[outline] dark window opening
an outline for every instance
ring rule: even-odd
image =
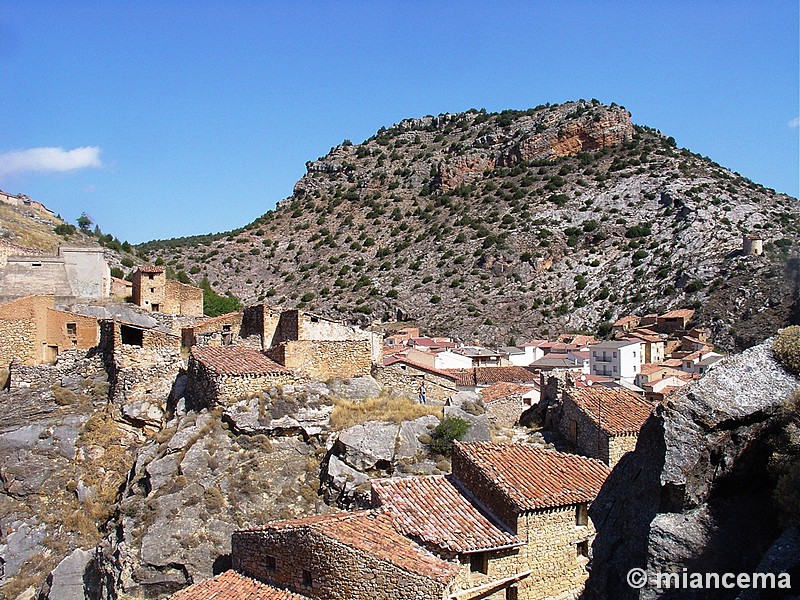
[[[312,575],[310,571],[303,569],[302,572],[302,585],[305,587],[312,587],[313,583]]]
[[[276,563],[276,559],[274,556],[266,555],[265,558],[265,562],[266,570],[271,572],[275,571],[277,566]]]
[[[589,553],[589,544],[588,540],[585,540],[576,544],[576,555],[580,557],[588,557]]]
[[[74,336],[78,335],[77,334],[77,324],[75,323],[66,323],[66,331],[67,335]]]
[[[310,320],[311,320],[312,323],[316,323],[319,322],[319,318],[315,316],[311,316]]]
[[[155,292],[155,288],[150,288],[150,292],[153,293]]]
[[[479,573],[488,574],[488,556],[484,553],[475,553],[470,555],[470,571]]]
[[[232,326],[229,324],[223,324],[222,332],[229,332],[232,330]]]
[[[147,277],[149,280],[153,280],[154,279],[154,275],[153,273],[149,273],[148,272]]]
[[[576,526],[588,526],[588,507],[586,503],[581,503],[576,506]]]
[[[151,306],[152,312],[159,312],[160,306],[160,304],[156,303],[151,304]]]
[[[518,588],[514,587],[510,587],[506,589],[506,591],[505,596],[506,600],[518,600]]]
[[[143,345],[143,330],[123,325],[120,328],[120,331],[123,345],[124,344],[142,347]]]
[[[35,262],[30,265],[33,267],[41,267],[42,265],[42,263],[40,262]]]

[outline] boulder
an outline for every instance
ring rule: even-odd
[[[347,400],[356,400],[377,397],[381,391],[381,386],[372,376],[364,376],[338,380],[328,383],[330,394],[339,398]]]
[[[87,596],[85,586],[85,579],[87,571],[94,556],[94,552],[78,548],[63,559],[49,575],[39,595],[39,600],[84,600]]]
[[[380,470],[390,470],[395,454],[395,446],[399,428],[397,424],[385,422],[369,422],[356,425],[340,433],[335,448],[335,452],[346,463],[359,471]]]
[[[774,359],[768,343],[722,360],[704,377],[658,407],[642,427],[635,451],[624,456],[613,470],[589,511],[598,533],[593,545],[593,567],[585,590],[586,599],[647,599],[659,597],[657,588],[631,589],[624,578],[631,568],[642,568],[650,572],[681,572],[752,573],[762,558],[763,548],[770,546],[779,533],[767,465],[774,448],[773,433],[782,429],[786,421],[782,406],[800,387],[800,381],[782,369]]]
[[[444,418],[457,417],[462,418],[470,423],[470,427],[462,441],[468,442],[479,441],[491,441],[491,435],[489,422],[486,414],[478,415],[473,415],[455,406],[444,406]]]
[[[397,460],[406,459],[412,459],[427,452],[427,446],[418,440],[421,435],[429,435],[440,422],[436,416],[431,415],[427,415],[411,421],[405,421],[400,424],[398,436],[395,451],[395,457]]]

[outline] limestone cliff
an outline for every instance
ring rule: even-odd
[[[724,573],[753,573],[785,525],[779,517],[783,498],[776,494],[775,470],[769,468],[777,455],[786,449],[780,438],[787,428],[796,428],[797,412],[791,398],[800,391],[800,381],[777,364],[767,343],[722,361],[705,377],[657,409],[643,427],[635,451],[625,456],[613,471],[589,512],[599,531],[594,543],[591,575],[586,588],[587,599],[680,598],[736,598],[738,590],[674,590],[663,595],[649,585],[640,591],[631,588],[624,579],[631,568],[641,568],[651,572]],[[784,560],[784,569],[800,564],[799,555],[787,566]]]

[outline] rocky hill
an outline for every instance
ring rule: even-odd
[[[690,305],[699,307],[698,319],[712,329],[719,343],[730,348],[749,346],[798,316],[798,246],[800,242],[800,206],[796,200],[760,186],[688,150],[677,148],[674,140],[649,127],[634,125],[624,107],[582,101],[493,114],[478,110],[405,120],[356,145],[346,141],[318,160],[307,163],[307,174],[296,183],[293,195],[246,227],[226,234],[150,242],[139,247],[143,257],[162,260],[197,280],[207,276],[215,288],[246,300],[302,307],[362,322],[414,321],[431,333],[452,333],[462,339],[505,343],[564,330],[595,330],[627,312],[643,313]],[[764,256],[741,256],[742,235],[759,233],[765,240]]]

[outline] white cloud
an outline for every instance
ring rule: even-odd
[[[800,126],[800,117],[797,117],[787,123],[788,127],[793,128]]]
[[[0,154],[0,175],[6,175],[27,172],[65,172],[88,168],[98,168],[103,166],[100,156],[100,147],[89,146],[67,150],[55,147],[46,147],[12,151]]]

